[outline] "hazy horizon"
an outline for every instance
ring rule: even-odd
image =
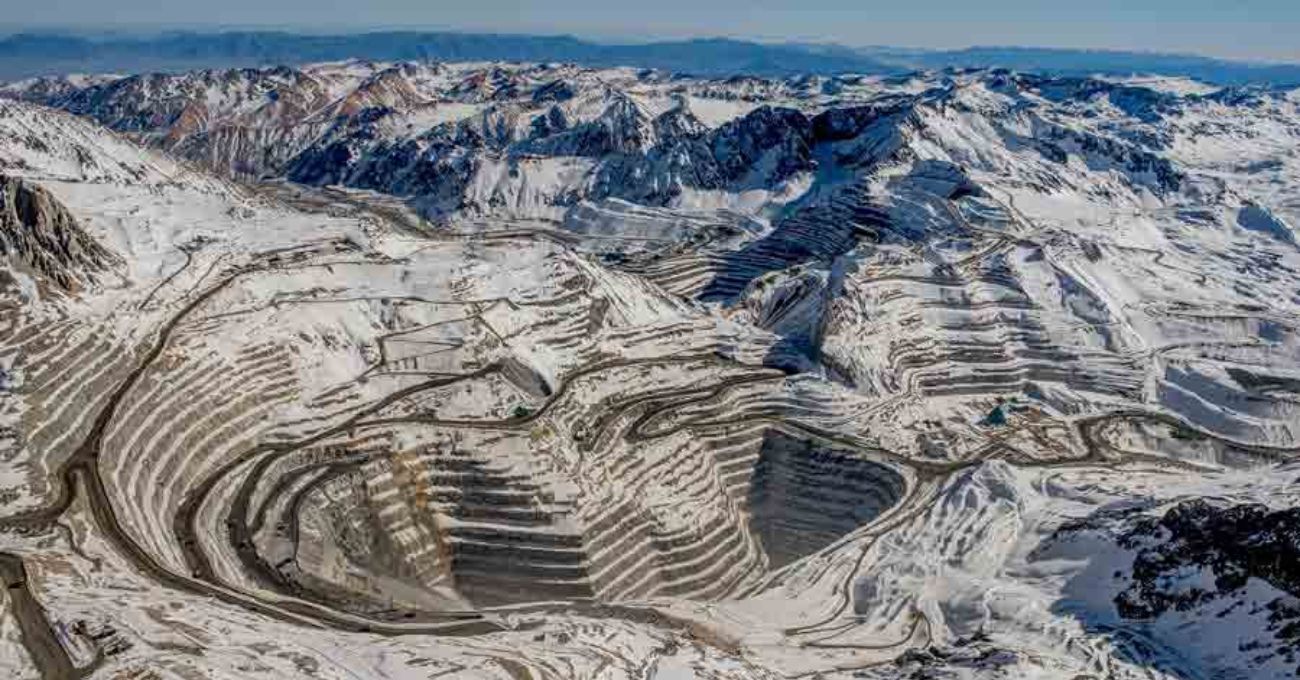
[[[3,32],[50,31],[141,33],[175,30],[208,31],[253,30],[347,34],[392,30],[570,36],[590,41],[630,43],[714,37],[767,42],[792,42],[865,47],[886,47],[948,50],[975,47],[1018,47],[1179,54],[1258,62],[1300,63],[1300,4],[1268,0],[1247,0],[1228,8],[1206,1],[1146,0],[1142,2],[1095,2],[1073,7],[1044,7],[1019,0],[1003,0],[974,4],[948,0],[868,7],[841,0],[809,0],[796,7],[722,0],[704,7],[675,0],[638,4],[569,0],[538,6],[500,0],[481,0],[472,5],[428,6],[405,0],[374,0],[360,12],[354,4],[292,0],[273,4],[251,0],[232,0],[222,3],[220,17],[212,16],[209,5],[180,1],[161,7],[145,0],[120,0],[109,5],[88,0],[51,0],[28,8],[23,22],[0,23]]]

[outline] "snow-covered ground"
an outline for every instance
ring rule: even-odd
[[[1270,678],[1293,674],[1300,587],[1292,559],[1300,435],[1300,173],[1298,97],[1282,90],[1219,90],[1175,79],[1053,79],[994,71],[884,79],[697,80],[634,70],[545,65],[341,63],[309,67],[27,81],[6,86],[0,108],[0,371],[0,566],[8,586],[0,616],[0,667],[17,677],[481,677]]]

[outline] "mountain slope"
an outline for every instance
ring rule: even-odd
[[[38,81],[9,88],[0,109],[0,175],[13,192],[4,227],[28,244],[0,262],[0,577],[6,581],[0,659],[7,670],[223,677],[777,677],[1136,678],[1289,677],[1295,593],[1286,568],[1300,424],[1299,98],[1288,90],[1220,89],[992,72],[897,78],[694,79],[641,71],[530,64],[356,63]],[[36,276],[67,284],[56,294],[30,294]]]
[[[72,293],[87,283],[93,283],[97,276],[112,268],[117,263],[117,257],[98,243],[82,229],[74,217],[45,190],[22,179],[13,179],[0,175],[0,253],[9,259],[11,271],[31,271],[56,287]]]

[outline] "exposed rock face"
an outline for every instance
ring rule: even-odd
[[[1263,505],[1224,505],[1201,499],[1193,499],[1175,505],[1158,518],[1144,518],[1120,538],[1121,545],[1138,551],[1132,568],[1133,582],[1115,601],[1121,615],[1133,618],[1152,618],[1172,609],[1186,609],[1216,598],[1228,596],[1246,587],[1250,578],[1260,579],[1293,596],[1300,597],[1300,507],[1274,511]],[[1188,573],[1207,569],[1212,579],[1188,588],[1172,585]],[[1286,632],[1291,639],[1300,639],[1300,625]],[[1293,618],[1300,618],[1300,610],[1290,612]]]
[[[562,129],[559,133],[540,140],[526,149],[533,152],[551,156],[600,157],[612,154],[631,154],[643,151],[653,143],[655,129],[649,114],[628,97],[616,96],[595,120],[565,129],[563,123],[557,123],[556,127]]]
[[[778,182],[797,172],[812,169],[811,157],[812,125],[804,114],[794,109],[764,106],[740,119],[724,125],[712,141],[711,145],[724,176],[734,181],[755,170],[762,169],[764,176],[754,178],[765,185]]]
[[[93,84],[74,90],[46,87],[51,92],[41,100],[68,111],[93,118],[114,130],[132,135],[233,176],[258,176],[269,171],[279,172],[285,162],[323,128],[312,116],[334,101],[333,83],[286,66],[264,69],[207,70],[188,74],[144,74]],[[365,83],[358,85],[356,96],[338,103],[341,109],[367,100]]]
[[[1073,590],[1075,598],[1094,598],[1090,606],[1064,605],[1085,625],[1108,631],[1127,626],[1152,631],[1153,637],[1175,637],[1199,625],[1220,631],[1210,635],[1247,640],[1235,646],[1264,677],[1290,677],[1300,654],[1300,508],[1249,502],[1250,491],[1217,498],[1145,498],[1101,508],[1087,516],[1066,522],[1037,549],[1054,558],[1079,550],[1090,552],[1096,579],[1082,580]],[[1187,678],[1179,662],[1151,660],[1151,664]],[[1268,674],[1266,669],[1286,668],[1284,675]],[[1136,656],[1155,656],[1160,653],[1140,652]],[[1100,604],[1109,600],[1114,609]]]
[[[91,283],[118,262],[117,256],[101,245],[82,228],[64,206],[46,190],[26,180],[0,175],[0,252],[13,264],[37,274],[64,291],[74,292]]]

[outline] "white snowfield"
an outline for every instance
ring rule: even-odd
[[[0,676],[20,678],[1153,678],[1294,678],[1300,652],[1300,209],[1300,96],[1284,90],[1219,90],[1181,79],[1055,79],[999,72],[860,78],[702,80],[651,72],[552,65],[339,63],[303,67],[32,80],[0,87],[0,422]]]

